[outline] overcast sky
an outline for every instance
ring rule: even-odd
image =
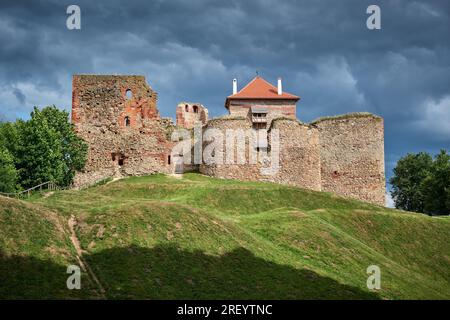
[[[0,117],[4,119],[27,118],[32,107],[54,104],[67,110],[71,109],[71,75],[82,73],[111,74],[143,74],[150,86],[159,93],[158,107],[162,115],[174,117],[177,103],[183,101],[200,102],[208,108],[212,117],[225,114],[224,99],[232,92],[231,80],[237,77],[239,89],[255,76],[255,71],[274,84],[278,76],[282,77],[285,91],[301,96],[297,111],[297,117],[306,123],[321,116],[368,110],[385,118],[386,171],[388,179],[397,159],[408,152],[426,151],[436,153],[442,148],[450,150],[450,0],[413,1],[409,0],[370,1],[360,0],[259,1],[253,0],[231,1],[218,0],[138,1],[48,1],[0,0]],[[81,9],[81,30],[67,30],[66,25],[66,9],[69,4],[77,4]],[[366,26],[367,8],[372,3],[381,7],[381,30],[368,30]]]

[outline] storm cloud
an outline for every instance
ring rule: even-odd
[[[158,108],[163,116],[175,116],[175,105],[181,101],[197,101],[207,106],[212,116],[225,114],[224,100],[231,92],[231,80],[236,77],[240,88],[254,77],[256,71],[274,84],[278,76],[282,76],[284,90],[301,96],[296,115],[306,123],[318,117],[358,111],[373,112],[385,118],[386,167],[388,178],[398,158],[408,152],[426,151],[437,153],[440,148],[450,150],[450,1],[419,1],[403,0],[391,1],[339,0],[271,1],[267,0],[217,1],[56,1],[17,1],[1,0],[0,10],[0,115],[8,119],[27,118],[33,106],[55,105],[70,111],[71,101],[71,75],[76,74],[142,74],[159,94]],[[66,25],[66,9],[71,3],[81,7],[81,30],[67,30]],[[367,6],[377,4],[381,9],[381,30],[367,30]]]

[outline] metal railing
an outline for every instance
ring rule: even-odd
[[[4,193],[0,192],[0,195],[4,196],[9,197],[19,198],[30,197],[31,193],[39,189],[39,191],[47,190],[50,191],[54,190],[58,190],[60,189],[55,183],[51,181],[48,181],[33,187],[26,190],[15,193]]]

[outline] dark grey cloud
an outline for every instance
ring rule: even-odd
[[[2,0],[0,6],[0,112],[10,119],[27,116],[32,107],[53,104],[71,110],[71,75],[75,73],[142,74],[159,94],[159,109],[164,116],[174,116],[175,105],[183,100],[199,101],[206,105],[214,117],[225,113],[224,100],[231,90],[231,79],[237,77],[241,87],[254,76],[256,71],[273,83],[279,75],[283,77],[284,89],[302,97],[298,107],[298,117],[306,122],[320,116],[357,111],[375,112],[385,118],[387,172],[389,177],[396,160],[407,152],[427,151],[435,153],[441,148],[450,149],[450,3],[446,0],[411,1],[325,0],[284,1],[268,0],[217,1],[182,0],[166,1],[19,1]],[[71,31],[66,28],[66,7],[71,4],[79,4],[82,12],[82,30]],[[366,28],[366,9],[371,3],[381,6],[382,30],[372,32]]]
[[[21,105],[25,105],[26,99],[26,97],[20,89],[16,88],[13,91],[13,93],[18,101]]]

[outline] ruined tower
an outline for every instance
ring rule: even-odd
[[[171,172],[172,166],[170,159],[170,153],[172,145],[170,138],[171,121],[160,118],[157,106],[157,94],[146,82],[144,76],[88,75],[73,75],[72,121],[78,134],[89,144],[88,161],[84,170],[76,175],[75,184],[80,186],[113,176],[138,175],[160,172]]]
[[[176,122],[177,126],[188,129],[192,129],[196,123],[203,125],[207,123],[208,119],[208,111],[203,105],[199,103],[182,102],[177,105],[176,114]]]

